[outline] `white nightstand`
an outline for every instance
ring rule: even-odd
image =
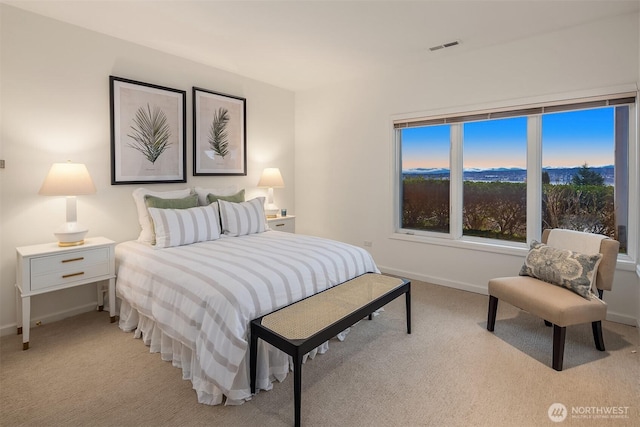
[[[100,281],[108,280],[110,321],[115,323],[115,257],[114,252],[115,242],[103,237],[87,238],[84,245],[69,247],[59,247],[57,242],[16,248],[17,256],[17,266],[16,301],[18,334],[23,334],[23,350],[27,350],[29,346],[30,316],[30,300],[32,296]],[[101,289],[98,289],[98,302],[102,304]]]
[[[268,218],[267,217],[267,221],[270,228],[277,231],[281,231],[286,232],[295,233],[295,216],[293,215],[284,217]]]

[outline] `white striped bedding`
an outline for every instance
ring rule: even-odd
[[[125,330],[137,329],[137,336],[144,335],[145,342],[152,346],[151,351],[162,351],[164,359],[183,369],[183,378],[191,380],[201,403],[220,404],[226,396],[227,403],[239,403],[251,397],[248,380],[248,325],[251,320],[308,296],[367,272],[379,272],[370,254],[361,248],[327,239],[274,231],[236,237],[223,237],[217,240],[170,248],[159,249],[134,241],[119,244],[116,248],[117,274],[117,296],[122,299],[120,327]],[[274,378],[282,380],[288,371],[288,356],[274,348],[261,344],[259,351],[258,388],[269,389]]]

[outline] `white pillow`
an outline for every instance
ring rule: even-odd
[[[154,234],[148,210],[145,203],[144,196],[146,195],[150,195],[166,199],[181,198],[188,197],[191,193],[191,189],[186,189],[160,192],[158,191],[154,191],[143,188],[137,188],[132,194],[137,208],[138,218],[141,229],[141,231],[137,241],[145,243],[153,244],[154,238]]]
[[[226,186],[217,188],[209,188],[195,187],[194,190],[198,196],[199,205],[202,206],[208,205],[207,200],[207,194],[214,194],[220,196],[229,196],[238,193],[238,186],[234,184]]]
[[[162,248],[184,245],[205,241],[215,240],[220,238],[220,232],[218,220],[218,213],[216,207],[213,205],[183,209],[170,209],[148,208],[155,230],[156,242],[155,246]]]
[[[265,197],[258,197],[246,202],[238,203],[229,202],[219,199],[218,202],[220,209],[220,217],[224,234],[230,236],[238,236],[263,232],[267,230],[264,208]]]

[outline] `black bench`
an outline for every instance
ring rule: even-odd
[[[251,392],[255,394],[256,388],[257,345],[260,338],[291,356],[294,364],[294,390],[295,426],[301,426],[301,377],[303,356],[309,352],[367,316],[371,320],[373,312],[403,294],[406,296],[406,311],[407,333],[411,334],[410,281],[379,274],[367,273],[256,319],[251,322],[250,363],[250,378]]]

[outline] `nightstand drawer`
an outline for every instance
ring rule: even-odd
[[[108,263],[109,259],[109,248],[99,248],[95,249],[74,252],[70,252],[58,255],[32,258],[30,264],[31,275],[37,275],[74,270],[82,269],[88,266],[100,263]]]
[[[73,266],[76,268],[69,268],[63,271],[48,272],[48,274],[32,275],[31,280],[31,290],[34,291],[82,280],[84,281],[103,276],[107,276],[109,273],[109,261],[102,262],[104,263],[83,266],[77,265]]]
[[[269,227],[273,230],[292,233],[295,233],[295,216],[288,216],[286,217],[268,218],[267,220]]]
[[[33,291],[82,280],[89,280],[92,278],[108,275],[110,265],[109,248],[98,248],[96,249],[86,250],[45,257],[31,258],[30,267],[31,284],[30,289]]]
[[[270,226],[273,230],[287,232],[293,233],[294,232],[293,223],[289,221],[274,221]]]

